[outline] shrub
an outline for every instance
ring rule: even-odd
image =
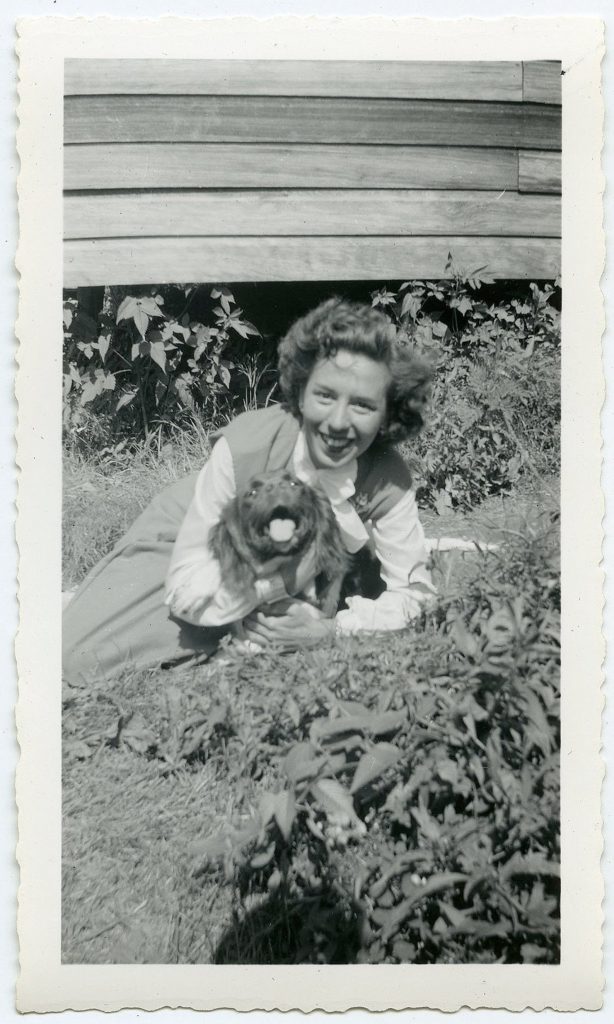
[[[437,283],[406,282],[395,292],[384,289],[373,294],[372,303],[383,308],[398,327],[400,339],[426,355],[436,367],[430,418],[422,435],[404,451],[414,470],[420,499],[440,513],[449,508],[471,508],[488,496],[509,491],[522,476],[538,478],[558,473],[560,426],[560,315],[556,305],[560,297],[558,289],[547,283],[543,289],[531,283],[528,295],[489,302],[477,295],[485,279],[477,271],[465,276],[449,259],[448,269],[453,277]]]
[[[206,324],[200,318],[205,308],[201,298],[196,313],[193,304],[199,295],[199,286],[176,285],[133,290],[105,288],[104,305],[96,321],[80,308],[75,298],[64,299],[64,427],[72,433],[89,430],[96,440],[107,439],[120,432],[148,437],[153,423],[175,424],[197,415],[216,423],[233,407],[233,373],[236,386],[242,376],[247,378],[249,401],[257,401],[258,387],[268,368],[254,366],[254,355],[236,345],[259,336],[259,331],[243,315],[228,287],[211,288],[212,308],[207,311],[212,323]],[[89,411],[100,421],[96,428]]]
[[[345,649],[280,657],[237,658],[230,652],[221,672],[223,701],[212,687],[207,708],[199,697],[202,726],[208,736],[200,756],[215,757],[224,748],[237,771],[234,788],[241,815],[194,847],[195,871],[219,872],[235,885],[242,913],[234,926],[235,943],[250,914],[268,921],[266,955],[287,962],[405,962],[426,963],[559,962],[559,598],[556,545],[550,524],[500,553],[483,553],[472,578],[464,579],[462,592],[452,592],[407,635],[355,638]],[[193,757],[200,740],[195,736],[183,756]],[[254,798],[254,779],[265,782],[258,798]],[[285,940],[275,945],[275,928]]]

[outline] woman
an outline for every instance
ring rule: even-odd
[[[107,674],[128,665],[142,667],[169,664],[212,651],[229,624],[242,620],[246,638],[259,645],[278,644],[288,648],[323,642],[336,633],[403,628],[433,589],[426,566],[427,556],[409,470],[391,443],[419,432],[431,371],[407,350],[395,344],[395,329],[381,313],[365,305],[330,299],[296,322],[279,346],[280,385],[287,404],[241,415],[221,431],[204,470],[168,488],[152,502],[114,549],[87,577],[65,612],[63,668],[68,679],[96,670]],[[227,590],[206,541],[225,506],[254,474],[287,467],[307,483],[320,482],[331,502],[347,550],[354,553],[372,548],[379,562],[382,593],[374,599],[356,594],[332,621],[299,599],[276,604],[274,600],[301,592],[309,580],[309,557],[241,594]]]

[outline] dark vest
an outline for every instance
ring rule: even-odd
[[[293,454],[300,428],[298,420],[279,404],[268,408],[242,413],[218,432],[215,437],[224,436],[231,452],[237,490],[242,490],[252,476],[271,470],[292,469]],[[350,500],[363,521],[376,521],[393,508],[412,485],[411,473],[399,453],[390,446],[375,442],[359,459],[354,495]]]

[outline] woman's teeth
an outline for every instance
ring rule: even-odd
[[[350,443],[351,443],[349,439],[337,439],[321,434],[320,436],[326,448],[331,452],[338,453],[349,447]]]

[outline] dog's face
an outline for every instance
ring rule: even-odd
[[[300,553],[314,539],[317,517],[311,489],[287,471],[275,471],[253,477],[243,492],[238,496],[237,509],[241,532],[252,554],[259,560],[264,561],[279,555]]]

